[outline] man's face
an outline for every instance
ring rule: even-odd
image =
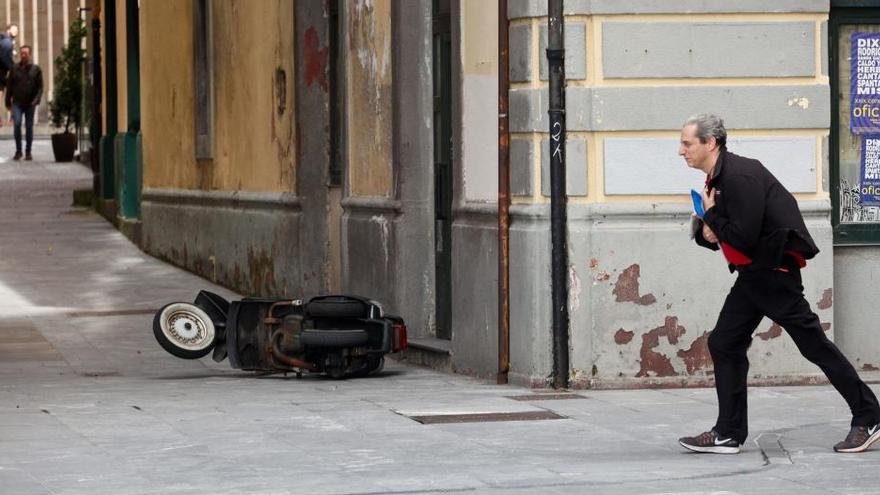
[[[30,49],[28,48],[22,48],[20,51],[20,59],[21,63],[26,64],[30,63],[31,54],[30,53]]]
[[[708,172],[714,164],[714,156],[711,154],[715,147],[715,137],[708,138],[706,143],[701,143],[696,134],[696,124],[690,124],[682,128],[679,150],[679,155],[683,157],[687,163],[689,167]]]

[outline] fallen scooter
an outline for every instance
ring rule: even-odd
[[[402,317],[384,314],[381,305],[373,300],[349,295],[329,295],[314,297],[307,301],[275,298],[247,298],[230,302],[216,294],[202,289],[193,303],[173,302],[162,307],[154,316],[153,331],[156,339],[167,352],[184,359],[198,359],[213,351],[213,359],[219,363],[228,357],[231,366],[236,369],[269,372],[324,373],[334,378],[366,376],[382,370],[385,354],[403,351],[407,345],[407,329]]]

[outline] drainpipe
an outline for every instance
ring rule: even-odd
[[[92,79],[93,83],[92,114],[92,127],[90,131],[90,137],[92,142],[90,155],[93,174],[93,189],[95,198],[101,198],[100,183],[100,158],[101,148],[100,144],[103,131],[102,126],[102,94],[101,25],[99,17],[99,11],[94,11],[91,23],[92,31]]]
[[[569,383],[569,352],[568,275],[566,189],[566,168],[564,152],[566,139],[565,120],[565,94],[564,45],[563,37],[564,29],[563,0],[549,0],[548,9],[548,47],[546,51],[549,70],[549,108],[551,201],[552,285],[552,308],[554,375],[553,380],[555,388],[567,388]]]
[[[507,0],[499,0],[498,43],[499,56],[498,117],[498,134],[499,138],[498,157],[499,168],[498,181],[498,248],[499,252],[498,265],[498,365],[497,384],[508,384],[510,335],[509,330],[509,228],[510,221],[509,212],[510,201],[509,138],[509,23],[507,9]]]

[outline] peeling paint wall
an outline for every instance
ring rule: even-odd
[[[173,0],[153,0],[142,4],[140,11],[140,31],[142,51],[140,55],[141,69],[141,83],[143,150],[144,159],[143,178],[145,188],[158,187],[186,189],[195,189],[201,187],[200,178],[205,174],[197,166],[195,158],[194,122],[193,19],[193,2],[181,2]],[[167,70],[172,66],[179,70]]]
[[[141,61],[142,125],[144,136],[144,186],[150,188],[194,189],[232,191],[280,192],[295,190],[295,117],[293,30],[293,3],[282,0],[269,0],[244,4],[232,0],[212,1],[211,6],[214,100],[214,142],[213,159],[198,164],[194,158],[193,73],[193,12],[191,2],[156,0],[141,4]],[[121,85],[119,95],[125,95]]]
[[[351,196],[382,197],[392,197],[392,105],[391,0],[345,0],[346,13],[345,47],[346,57],[346,92],[348,186]]]

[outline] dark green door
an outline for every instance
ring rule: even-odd
[[[435,237],[435,268],[436,286],[435,290],[436,324],[436,338],[451,339],[451,293],[452,289],[451,272],[452,178],[452,117],[451,64],[451,27],[449,5],[449,0],[433,0],[433,93],[434,161]]]

